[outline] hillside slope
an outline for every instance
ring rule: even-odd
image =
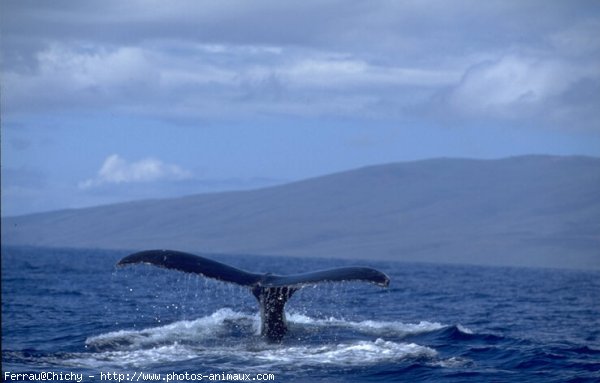
[[[584,157],[526,156],[495,160],[439,159],[374,166],[259,190],[197,195],[175,199],[143,201],[6,218],[2,220],[2,244],[44,246],[141,249],[146,248],[168,248],[204,252],[271,254],[305,256],[392,259],[397,260],[489,264],[600,268],[600,159]]]

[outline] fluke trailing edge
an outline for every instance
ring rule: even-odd
[[[261,334],[271,341],[280,341],[287,331],[284,307],[287,301],[296,291],[305,286],[322,282],[361,281],[371,282],[383,287],[387,287],[390,281],[387,275],[375,269],[364,267],[346,267],[301,274],[288,275],[258,274],[244,271],[210,259],[187,253],[169,250],[150,250],[132,254],[120,260],[117,265],[122,266],[130,264],[145,263],[165,268],[203,275],[203,276],[248,287],[259,302],[261,314]]]

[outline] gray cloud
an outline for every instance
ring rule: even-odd
[[[416,2],[397,2],[393,1],[373,2],[333,0],[310,0],[292,5],[276,1],[255,1],[251,3],[243,1],[178,1],[166,3],[151,1],[128,1],[104,0],[75,4],[68,1],[41,3],[34,1],[20,1],[6,2],[3,22],[6,35],[10,38],[41,40],[83,41],[95,41],[100,44],[136,45],[149,40],[201,41],[206,43],[236,45],[306,46],[354,52],[359,46],[363,52],[397,52],[398,56],[416,55],[422,57],[422,48],[443,47],[445,52],[466,48],[479,49],[497,45],[505,45],[508,41],[539,42],[547,34],[571,27],[574,21],[599,10],[594,1],[577,1],[550,4],[543,0],[523,2],[489,1],[485,2],[428,0]]]
[[[509,121],[521,118],[539,118],[541,123],[559,126],[566,121],[597,130],[599,126],[588,123],[593,104],[600,96],[596,87],[586,85],[600,82],[600,45],[594,36],[600,35],[600,7],[593,1],[557,2],[538,1],[518,2],[427,1],[413,2],[306,1],[293,5],[276,1],[241,2],[196,1],[160,2],[135,1],[59,2],[46,3],[17,1],[4,3],[2,58],[5,110],[10,114],[59,109],[105,109],[122,113],[186,119],[243,118],[256,115],[373,117],[394,118],[434,108],[461,119],[486,117]],[[568,103],[582,90],[587,94],[582,105]]]

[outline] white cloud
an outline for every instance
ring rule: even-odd
[[[550,101],[559,97],[574,87],[580,81],[587,79],[600,79],[600,70],[580,65],[574,65],[566,60],[513,54],[504,56],[497,60],[480,63],[468,69],[461,81],[449,92],[447,101],[454,110],[465,114],[510,117],[521,117],[530,113],[537,112],[547,106]]]
[[[192,178],[192,173],[176,165],[166,164],[159,160],[154,158],[148,158],[140,160],[136,162],[128,162],[115,153],[106,158],[96,177],[83,181],[79,183],[79,188],[86,189],[106,184],[117,184],[139,182],[145,182],[169,180],[182,180]]]
[[[315,58],[299,60],[281,71],[290,77],[292,83],[301,87],[328,88],[336,87],[342,89],[364,87],[376,87],[421,86],[425,87],[432,86],[448,85],[460,79],[460,73],[448,70],[401,67],[390,65],[386,66],[371,64],[363,60],[336,58]]]
[[[39,71],[33,73],[7,72],[5,77],[6,111],[31,113],[35,109],[57,110],[98,109],[149,115],[154,117],[209,118],[243,118],[249,115],[264,113],[290,115],[366,115],[387,92],[400,92],[404,89],[417,87],[431,91],[437,87],[449,85],[459,80],[461,72],[455,69],[414,67],[377,63],[348,54],[334,53],[300,48],[193,44],[179,42],[175,45],[151,44],[146,46],[109,48],[99,46],[77,47],[56,44],[37,54]]]

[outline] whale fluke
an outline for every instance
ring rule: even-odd
[[[141,263],[151,264],[160,267],[177,270],[189,273],[200,274],[206,277],[211,278],[244,286],[251,286],[257,283],[261,279],[262,275],[247,272],[213,260],[184,252],[169,250],[148,250],[129,255],[121,259],[117,264],[119,266]]]
[[[248,287],[259,302],[261,313],[261,334],[271,341],[280,341],[287,331],[284,307],[288,299],[299,289],[305,286],[325,282],[360,281],[370,282],[386,288],[389,284],[390,278],[380,271],[366,267],[346,267],[300,274],[287,275],[263,274],[252,273],[203,257],[183,252],[170,250],[148,250],[129,255],[120,260],[116,265],[123,266],[130,264],[146,263],[164,268],[173,269],[184,272],[198,274],[211,278]]]
[[[324,282],[362,281],[374,283],[383,287],[387,287],[390,281],[386,274],[374,269],[365,267],[341,267],[338,268],[313,272],[308,273],[287,275],[283,276],[266,274],[262,282],[263,286],[278,287],[286,286],[299,288],[317,283]]]

